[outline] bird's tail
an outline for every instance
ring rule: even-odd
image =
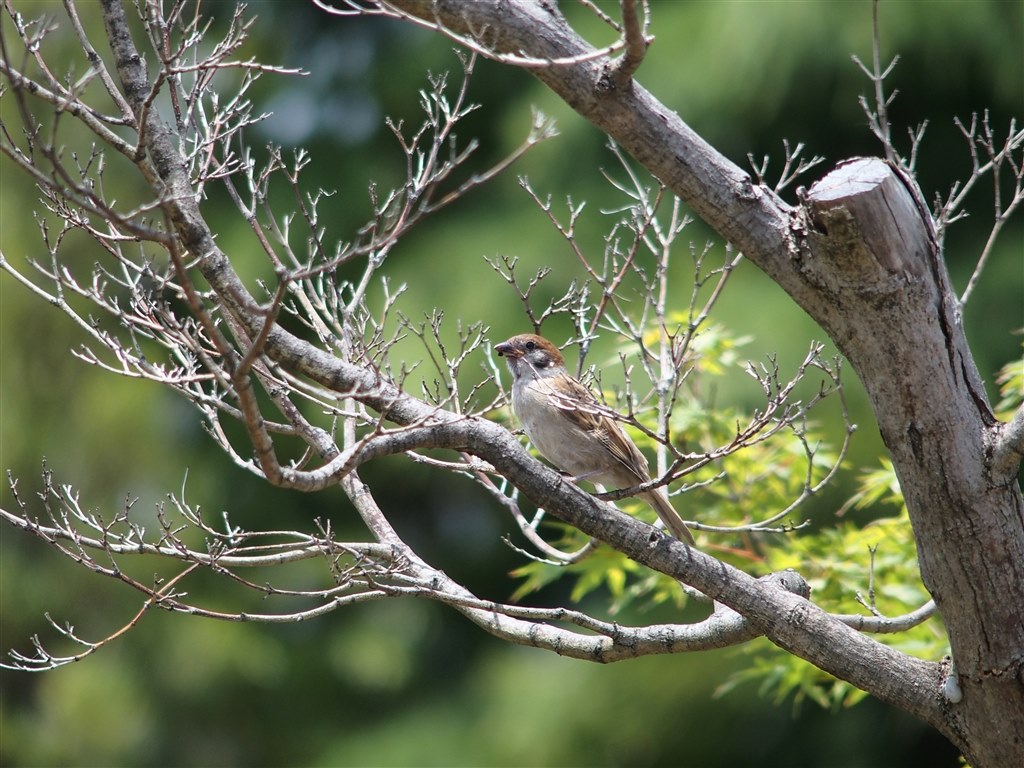
[[[660,519],[675,537],[691,545],[695,544],[694,537],[683,521],[664,494],[658,491],[651,491],[641,496],[655,511]]]

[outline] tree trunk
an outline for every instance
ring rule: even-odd
[[[915,204],[919,197],[881,160],[856,160],[843,164],[811,188],[805,206],[809,224],[803,240],[804,274],[821,295],[814,314],[853,365],[864,383],[904,493],[914,530],[922,576],[946,624],[963,699],[947,708],[948,735],[979,765],[1024,765],[1024,510],[1015,478],[993,473],[988,467],[997,426],[964,336],[959,308],[935,242],[927,212]]]

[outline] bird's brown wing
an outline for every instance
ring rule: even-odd
[[[569,392],[551,390],[551,401],[563,414],[579,428],[592,434],[606,446],[610,452],[636,480],[636,485],[650,480],[649,466],[646,458],[615,420],[616,412],[599,402],[593,394],[581,383],[569,376]]]
[[[577,427],[595,436],[621,464],[637,486],[650,480],[649,465],[646,458],[616,421],[615,412],[600,403],[584,385],[570,377],[568,381],[567,392],[550,388],[550,400],[560,412]],[[652,490],[638,496],[650,504],[667,528],[679,539],[693,545],[694,537],[662,491]]]

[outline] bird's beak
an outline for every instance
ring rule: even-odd
[[[513,345],[506,341],[493,347],[499,356],[505,356],[511,359],[518,359],[522,357],[522,352]]]

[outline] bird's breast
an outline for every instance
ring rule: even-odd
[[[564,410],[552,404],[549,395],[544,391],[548,388],[542,379],[526,382],[518,382],[513,386],[512,401],[513,409],[531,441],[544,458],[563,471],[576,476],[586,475],[606,466],[608,462],[607,451],[594,436],[586,432],[569,417]]]

